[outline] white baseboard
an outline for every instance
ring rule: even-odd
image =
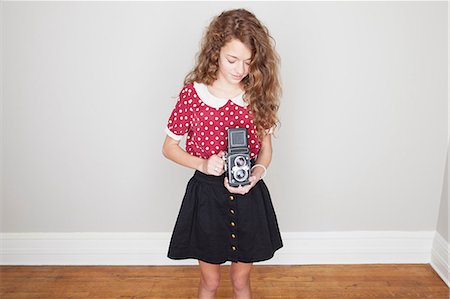
[[[438,274],[446,284],[450,287],[450,279],[449,250],[450,247],[448,242],[436,231],[433,241],[431,256],[431,265]]]
[[[166,257],[167,249],[170,238],[170,233],[1,233],[2,248],[0,264],[5,265],[194,265],[198,263],[194,260],[173,261]],[[385,263],[430,263],[432,245],[435,231],[349,231],[347,232],[290,232],[282,233],[284,247],[276,252],[272,259],[258,264],[274,265],[289,264],[362,264]],[[441,267],[443,262],[435,263]]]

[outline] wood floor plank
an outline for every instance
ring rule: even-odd
[[[449,289],[429,264],[370,264],[363,265],[310,265],[288,266],[269,266],[255,265],[252,270],[251,283],[254,299],[287,299],[291,298],[300,299],[411,299],[420,298],[449,299]],[[0,266],[0,297],[6,299],[18,299],[89,298],[98,299],[102,298],[141,299],[151,298],[178,299],[197,298],[197,289],[199,281],[199,271],[197,266],[58,266]],[[221,284],[217,293],[217,298],[232,298],[232,291],[229,273],[229,266],[221,266]]]

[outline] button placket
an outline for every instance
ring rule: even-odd
[[[237,229],[238,225],[237,220],[237,209],[236,196],[234,195],[230,195],[228,196],[229,208],[228,212],[229,218],[228,216],[229,222],[229,235],[230,245],[231,254],[235,260],[237,260],[238,250],[238,240]]]

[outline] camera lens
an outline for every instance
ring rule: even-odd
[[[242,156],[238,156],[237,158],[236,156],[234,163],[235,161],[235,165],[241,167],[245,165],[246,163],[246,159]]]
[[[234,178],[239,182],[245,181],[247,179],[248,175],[248,171],[247,171],[243,169],[238,169],[238,170],[234,172]]]

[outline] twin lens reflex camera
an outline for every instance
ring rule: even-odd
[[[237,187],[240,185],[244,186],[250,184],[249,179],[250,178],[251,166],[250,152],[248,147],[247,134],[247,128],[229,128],[228,131],[228,152],[223,158],[225,162],[225,170],[227,174],[229,185],[233,187]]]

